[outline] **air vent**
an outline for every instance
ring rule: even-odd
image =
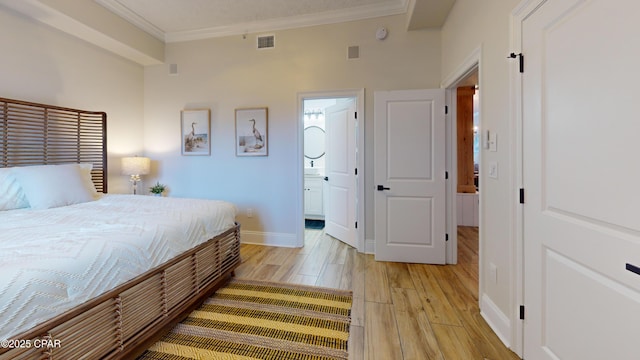
[[[169,75],[178,75],[178,65],[176,64],[169,64]]]
[[[275,36],[273,35],[263,35],[257,37],[257,48],[260,49],[265,49],[274,48],[275,46]]]
[[[348,59],[358,59],[359,57],[359,46],[349,46],[348,49]]]

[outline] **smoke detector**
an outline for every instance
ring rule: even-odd
[[[385,27],[381,27],[377,29],[376,34],[376,38],[379,40],[385,40],[388,35],[388,31]]]

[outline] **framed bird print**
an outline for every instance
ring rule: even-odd
[[[210,143],[211,139],[210,132],[210,109],[197,109],[195,110],[181,110],[181,147],[182,155],[210,155]]]
[[[236,147],[236,156],[268,156],[268,110],[265,106],[259,108],[243,108],[235,110]]]

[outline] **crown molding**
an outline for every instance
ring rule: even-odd
[[[165,42],[165,32],[151,23],[116,0],[95,0],[95,2],[101,5],[117,15],[121,17],[140,29],[146,32],[161,41]]]
[[[355,7],[350,9],[343,9],[314,14],[293,16],[290,17],[215,27],[198,30],[166,33],[165,38],[165,43],[198,40],[226,36],[241,35],[251,33],[270,32],[274,31],[322,25],[326,25],[400,14],[406,13],[407,9],[408,0],[403,0],[401,5],[390,5],[386,4]]]
[[[268,20],[235,24],[201,29],[166,33],[120,3],[116,0],[95,0],[95,1],[149,34],[166,43],[196,40],[226,36],[241,35],[249,33],[264,32],[338,23],[406,13],[408,6],[408,0],[403,0],[398,4],[377,4],[337,10],[314,14],[294,16]]]

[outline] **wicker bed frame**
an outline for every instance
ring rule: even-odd
[[[23,346],[15,348],[0,347],[0,359],[108,359],[131,358],[170,327],[179,321],[229,278],[240,262],[239,247],[240,240],[239,225],[236,226],[160,266],[151,270],[108,292],[8,340],[17,340],[12,345]],[[15,100],[0,98],[0,167],[6,167],[43,164],[78,163],[93,163],[92,179],[98,190],[106,194],[107,187],[106,164],[106,114],[102,112],[92,112]]]

